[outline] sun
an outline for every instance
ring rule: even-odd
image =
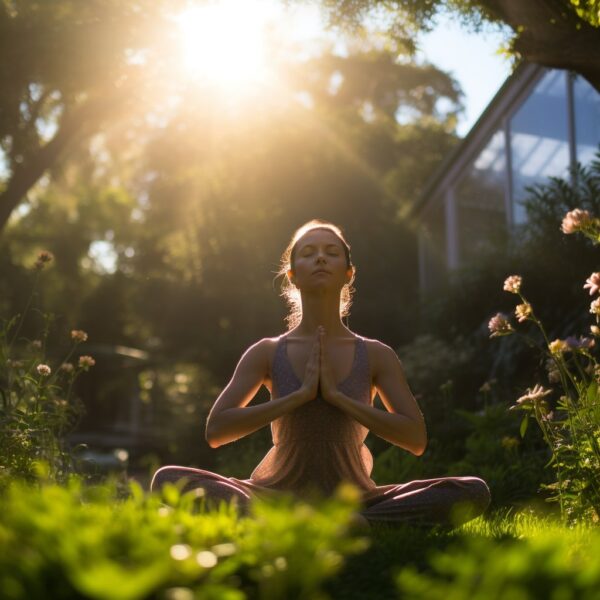
[[[201,82],[230,88],[234,87],[240,89],[254,83],[267,82],[269,74],[267,31],[271,15],[270,4],[256,0],[222,0],[203,3],[192,7],[177,15],[176,22],[179,27],[184,69],[189,76]]]

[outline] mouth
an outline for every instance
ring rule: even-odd
[[[319,269],[315,271],[314,270],[313,274],[323,273],[330,274],[330,272],[323,269]]]

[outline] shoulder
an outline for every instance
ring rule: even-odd
[[[376,372],[378,368],[384,368],[388,365],[402,363],[394,349],[380,340],[358,336],[365,342],[367,350],[370,364],[373,371]]]
[[[278,344],[280,340],[280,336],[262,338],[250,345],[244,352],[240,360],[241,363],[250,364],[255,367],[259,367],[265,370],[265,372],[269,372],[272,361]]]

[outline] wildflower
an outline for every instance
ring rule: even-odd
[[[528,388],[525,394],[516,400],[516,405],[522,408],[538,408],[542,414],[548,414],[548,406],[544,398],[553,391],[551,390],[547,390],[537,383],[533,388]]]
[[[515,309],[515,314],[517,318],[518,322],[523,322],[529,318],[532,314],[532,306],[528,302],[517,305]]]
[[[596,315],[600,315],[600,298],[597,298],[597,299],[591,302],[589,312]]]
[[[568,336],[564,341],[571,350],[589,349],[595,345],[595,340],[591,339],[592,338],[580,337],[579,339],[574,336]]]
[[[72,330],[71,333],[71,337],[74,341],[78,343],[87,341],[88,335],[85,331],[81,330]]]
[[[8,368],[19,369],[24,367],[25,363],[24,361],[20,360],[14,360],[8,359],[6,363]]]
[[[586,280],[586,282],[583,287],[584,289],[589,288],[589,294],[592,295],[596,294],[600,289],[600,272],[593,272]]]
[[[510,450],[517,447],[519,444],[519,440],[516,438],[512,436],[504,436],[501,441],[501,444],[505,449]]]
[[[490,337],[494,337],[512,334],[514,330],[510,323],[505,315],[501,313],[497,313],[496,315],[491,318],[488,324],[488,327],[491,333]]]
[[[52,253],[46,250],[44,250],[39,253],[36,261],[33,267],[37,270],[42,270],[45,264],[52,261],[54,257]]]
[[[488,393],[490,392],[492,388],[490,383],[491,382],[487,381],[483,383],[479,389],[480,392],[483,393]]]
[[[91,356],[85,355],[83,355],[79,357],[79,361],[78,363],[80,367],[87,371],[87,369],[95,365],[95,361]]]
[[[590,328],[591,333],[595,336],[600,336],[600,327],[599,327],[596,325],[591,325]]]
[[[70,373],[73,372],[74,368],[74,366],[72,363],[68,362],[64,363],[63,362],[60,366],[60,370],[66,372],[66,373]]]
[[[518,294],[520,290],[522,282],[521,276],[517,275],[511,275],[505,280],[503,289],[511,293]]]
[[[31,343],[32,348],[37,349],[41,349],[42,347],[42,341],[40,340],[32,340]]]
[[[549,343],[549,349],[551,353],[557,355],[566,352],[570,349],[568,344],[563,340],[557,339]]]
[[[51,368],[47,365],[43,364],[39,364],[36,368],[37,372],[42,376],[49,376],[51,373]]]
[[[592,220],[591,214],[587,210],[575,209],[568,212],[562,220],[561,229],[565,234],[572,234],[585,228],[585,227],[589,226]]]

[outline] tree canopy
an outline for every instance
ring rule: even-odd
[[[600,2],[596,0],[530,0],[524,1],[498,0],[320,0],[328,12],[332,23],[358,28],[364,26],[367,17],[377,15],[392,38],[413,50],[418,32],[431,29],[440,13],[448,11],[458,16],[464,23],[480,29],[485,23],[506,26],[512,31],[508,48],[518,58],[548,67],[571,70],[583,76],[600,92]]]

